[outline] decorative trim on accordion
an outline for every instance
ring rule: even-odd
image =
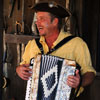
[[[56,87],[58,82],[58,80],[57,75],[58,77],[57,72],[57,65],[52,68],[46,73],[42,76],[41,80],[43,84],[44,94],[45,97],[47,98],[53,91]],[[46,79],[52,74],[55,73],[55,82],[51,88],[49,89],[48,90]]]
[[[56,95],[55,100],[70,100],[71,88],[71,87],[66,84],[68,76],[70,75],[74,75],[75,71],[75,67],[71,66],[74,62],[70,61],[72,62],[65,60],[64,60],[63,64],[62,67],[63,65],[61,72],[58,86]],[[67,63],[72,64],[67,66],[66,67],[66,63],[69,64]]]
[[[75,71],[75,65],[76,65],[75,61],[67,60],[62,58],[49,55],[38,55],[37,57],[31,60],[31,63],[30,67],[31,67],[33,71],[32,78],[31,76],[27,83],[26,94],[25,100],[68,100],[70,99],[71,87],[68,86],[66,82],[67,80],[68,75],[74,75]]]
[[[38,85],[39,74],[40,68],[41,56],[39,55],[34,59],[35,58],[31,59],[30,65],[30,69],[31,67],[33,71],[32,73],[33,73],[31,77],[29,79],[27,83],[26,94],[25,100],[36,100],[37,97]]]

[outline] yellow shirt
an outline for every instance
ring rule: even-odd
[[[50,54],[51,55],[52,55],[68,59],[75,60],[81,67],[81,71],[82,75],[87,72],[92,72],[96,73],[93,67],[92,66],[91,59],[90,55],[89,50],[86,43],[80,38],[78,37],[76,37],[74,38],[66,43],[66,44],[61,47],[55,51]],[[23,57],[23,62],[22,60],[21,64],[25,64],[30,63],[30,59],[34,57],[38,54],[41,53],[35,41],[36,40],[31,40],[31,42],[30,40],[26,46],[25,51]],[[53,44],[52,48],[56,45],[62,40],[66,37],[70,36],[72,34],[66,33],[65,33],[62,31],[61,31],[57,39]],[[40,39],[40,43],[42,44],[45,55],[49,50],[49,49],[47,45],[43,36],[41,36]],[[81,93],[82,88],[80,91]]]

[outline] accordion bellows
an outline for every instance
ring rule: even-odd
[[[71,90],[72,88],[67,85],[67,79],[68,75],[74,75],[76,67],[75,68],[76,64],[75,61],[67,60],[59,57],[48,55],[39,55],[35,58],[31,59],[30,65],[30,69],[31,67],[33,71],[32,78],[31,76],[27,82],[27,84],[25,100],[69,100],[70,98]]]

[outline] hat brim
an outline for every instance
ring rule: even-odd
[[[35,12],[39,11],[48,12],[58,17],[63,18],[70,16],[71,14],[67,9],[58,4],[55,4],[50,6],[50,1],[49,3],[47,2],[42,2],[35,4],[33,8],[32,8]]]

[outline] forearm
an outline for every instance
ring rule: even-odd
[[[81,86],[85,87],[86,86],[90,84],[91,84],[95,77],[95,74],[92,72],[89,72],[85,73],[82,77],[82,82]]]

